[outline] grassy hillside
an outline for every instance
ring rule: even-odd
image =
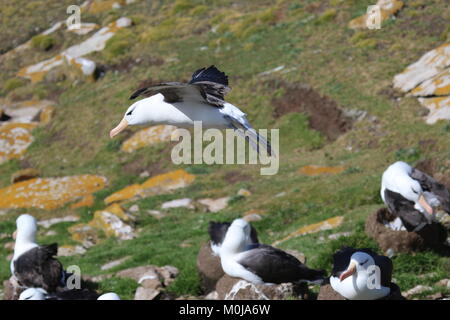
[[[349,21],[365,12],[371,0],[273,1],[191,1],[137,1],[118,10],[82,15],[83,22],[94,22],[104,25],[122,16],[132,18],[133,26],[120,31],[110,40],[104,51],[86,56],[104,68],[106,74],[95,82],[73,82],[66,79],[33,83],[24,79],[19,86],[12,85],[19,69],[55,55],[61,50],[83,39],[59,31],[53,35],[55,44],[48,52],[34,48],[1,60],[0,88],[2,97],[16,101],[33,98],[55,100],[58,104],[51,123],[32,132],[35,140],[22,160],[12,160],[0,165],[0,188],[9,185],[11,173],[28,166],[38,169],[44,178],[81,174],[98,174],[109,178],[107,188],[95,194],[95,205],[89,208],[72,209],[68,206],[50,211],[36,209],[10,210],[0,217],[0,233],[13,233],[15,218],[25,211],[41,219],[76,213],[89,222],[94,211],[105,208],[103,200],[112,193],[130,184],[145,181],[138,175],[146,169],[153,175],[182,167],[197,176],[195,182],[188,187],[169,194],[151,197],[126,204],[126,208],[138,203],[136,228],[141,230],[137,239],[122,241],[110,238],[79,256],[60,258],[64,265],[78,264],[84,274],[93,276],[144,264],[175,265],[181,272],[169,290],[178,295],[199,295],[199,280],[196,270],[196,257],[200,243],[207,240],[207,225],[209,220],[231,220],[252,209],[266,211],[262,220],[254,223],[262,242],[271,244],[303,226],[336,216],[344,216],[344,223],[338,228],[295,238],[282,243],[281,248],[298,250],[305,254],[311,267],[331,269],[331,253],[342,245],[367,246],[379,250],[376,243],[364,234],[364,222],[368,214],[383,206],[379,195],[381,173],[394,160],[404,160],[414,165],[426,163],[432,174],[441,173],[450,183],[450,133],[448,120],[429,126],[423,120],[424,110],[416,100],[393,92],[392,78],[425,53],[443,43],[449,30],[450,8],[443,0],[407,1],[395,19],[389,19],[380,30],[354,31],[346,27]],[[232,90],[227,99],[245,112],[255,128],[280,128],[280,171],[274,176],[261,176],[257,165],[173,165],[170,158],[172,144],[160,144],[129,153],[120,152],[120,143],[138,127],[113,140],[107,134],[120,120],[129,104],[128,96],[144,82],[188,80],[194,70],[213,63],[228,74]],[[433,290],[417,296],[423,298],[437,292],[449,293],[433,284],[450,275],[449,258],[432,251],[409,255],[400,254],[394,257],[394,277],[403,292],[419,284],[432,286]],[[17,27],[23,20],[42,31],[54,22],[65,19],[65,6],[60,0],[46,0],[46,13],[52,20],[31,16],[21,9],[20,1],[9,1],[0,13],[10,18],[2,24],[1,52],[5,52],[36,34]],[[162,203],[171,199],[234,196],[241,187],[252,192],[249,198],[235,197],[226,209],[218,213],[204,213],[186,209],[173,209],[160,221],[147,214],[146,209],[159,209]],[[132,298],[136,287],[133,281],[112,278],[101,282],[101,290],[115,291],[125,298]],[[74,244],[67,230],[72,223],[63,223],[52,227],[56,235],[46,236],[41,232],[37,240],[42,243]],[[346,167],[341,174],[311,177],[300,174],[297,169],[310,164]],[[0,281],[9,278],[9,251],[3,247],[10,239],[0,239]],[[335,113],[335,108],[368,112],[362,121],[355,121]],[[100,265],[125,256],[132,256],[125,263],[111,270],[101,272]],[[352,232],[350,236],[331,241],[327,235],[346,231]],[[283,70],[265,75],[260,74],[283,65]]]

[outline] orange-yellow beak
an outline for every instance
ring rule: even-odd
[[[433,208],[429,205],[423,195],[422,194],[419,198],[419,203],[430,215],[434,213],[434,212]]]
[[[346,271],[341,274],[339,278],[341,282],[347,278],[352,275],[356,272],[356,262],[352,261],[351,262],[349,266]]]
[[[119,124],[119,125],[115,127],[115,128],[110,131],[110,137],[113,138],[128,127],[128,121],[126,119],[122,119],[122,120]]]
[[[17,230],[13,232],[12,237],[15,241],[16,240],[17,234]]]

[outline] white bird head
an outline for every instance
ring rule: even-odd
[[[28,288],[20,294],[19,299],[20,300],[46,300],[48,294],[44,289],[40,288]]]
[[[110,137],[113,138],[127,128],[128,126],[141,125],[148,123],[150,123],[152,119],[150,117],[149,108],[148,104],[147,106],[142,103],[142,100],[134,103],[129,107],[125,113],[123,118],[119,124],[115,128],[110,131]]]
[[[119,296],[115,293],[109,292],[111,293],[106,293],[98,297],[97,300],[121,300]]]
[[[243,219],[235,219],[232,223],[228,229],[221,247],[221,252],[230,253],[237,253],[242,251],[245,247],[248,239],[249,239],[251,231],[251,227],[249,223]]]
[[[29,243],[34,243],[35,241],[37,229],[37,224],[36,219],[32,216],[28,214],[22,214],[17,218],[16,223],[17,229],[15,233],[16,244]]]
[[[341,274],[339,278],[342,283],[346,278],[355,276],[357,277],[362,274],[366,275],[368,267],[374,265],[375,263],[374,259],[368,254],[363,252],[358,251],[353,254],[350,259],[350,262],[346,270]]]

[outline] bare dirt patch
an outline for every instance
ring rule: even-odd
[[[352,121],[350,118],[346,118],[336,102],[330,98],[321,94],[308,85],[302,84],[291,84],[286,82],[272,81],[269,85],[277,89],[282,88],[286,91],[282,97],[273,99],[272,102],[275,108],[272,115],[277,118],[289,113],[298,112],[308,114],[310,128],[320,132],[326,136],[329,141],[334,141],[341,135],[351,129]]]
[[[224,176],[225,181],[229,183],[230,184],[234,184],[238,182],[251,180],[251,176],[246,174],[239,171],[234,170],[232,171],[226,172]]]

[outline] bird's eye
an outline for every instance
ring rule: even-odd
[[[368,262],[368,259],[360,263],[361,266]]]
[[[128,116],[132,114],[133,110],[130,110],[126,115]]]
[[[416,192],[413,188],[410,189],[416,194],[418,194],[417,190]]]

